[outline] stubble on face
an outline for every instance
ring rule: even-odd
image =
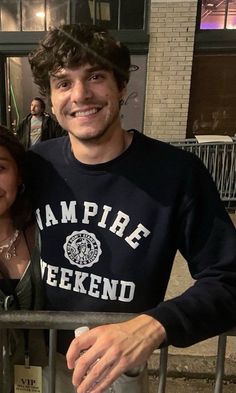
[[[84,143],[89,142],[98,142],[109,136],[117,128],[121,128],[119,115],[120,107],[120,99],[124,92],[119,90],[112,71],[105,71],[88,64],[75,69],[62,70],[59,74],[55,76],[55,81],[51,83],[52,101],[54,112],[61,126],[75,139]],[[57,87],[57,77],[60,85],[65,76],[66,87],[61,89]]]
[[[86,128],[86,131],[82,132],[82,127],[75,130],[72,129],[68,130],[69,135],[71,135],[80,142],[87,143],[91,142],[92,143],[97,143],[101,142],[109,137],[109,135],[112,135],[116,128],[119,127],[120,123],[119,118],[119,110],[117,113],[113,113],[110,109],[107,109],[105,117],[103,123],[99,129],[98,125],[97,125],[95,130],[91,125],[91,129],[88,125]]]

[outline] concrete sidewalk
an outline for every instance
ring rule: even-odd
[[[214,380],[218,337],[214,337],[187,348],[182,348],[169,347],[168,366],[168,376],[178,378],[173,381],[168,378],[169,387],[166,392],[168,393],[177,392],[203,392],[207,393],[213,391],[212,386],[208,387],[213,383],[206,384],[206,379]],[[189,273],[186,262],[180,254],[177,254],[170,280],[166,297],[168,299],[179,295],[193,283],[193,281]],[[228,337],[227,341],[225,371],[225,377],[227,381],[232,381],[236,383],[236,336],[234,337]],[[150,372],[155,374],[159,366],[159,351],[155,351],[149,362],[149,366]],[[230,383],[231,386],[225,385],[224,393],[231,392],[236,393],[236,384]],[[188,378],[196,378],[195,390],[190,390]],[[236,214],[230,214],[231,218],[236,227]],[[179,390],[179,386],[183,386],[183,390]],[[186,376],[187,380],[179,379]],[[152,384],[156,381],[154,378]],[[203,378],[202,382],[199,380]]]
[[[214,387],[213,382],[206,379],[195,379],[175,378],[167,378],[166,393],[213,393]],[[152,376],[149,381],[149,389],[150,389],[149,393],[157,393],[158,380]],[[230,383],[225,384],[223,388],[224,393],[236,393],[236,384],[228,382]]]

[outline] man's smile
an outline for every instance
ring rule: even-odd
[[[100,107],[96,107],[85,109],[74,110],[74,111],[70,113],[70,116],[75,117],[83,117],[93,115],[99,112],[102,108],[102,106],[98,106]]]

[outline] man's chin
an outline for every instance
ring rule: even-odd
[[[78,131],[73,131],[73,130],[69,133],[74,137],[82,142],[90,142],[98,140],[100,140],[106,132],[106,129],[98,130],[90,129],[82,131],[81,129],[78,133]]]

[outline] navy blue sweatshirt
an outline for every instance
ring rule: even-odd
[[[144,313],[150,315],[162,323],[167,333],[168,344],[184,347],[218,334],[232,327],[236,322],[236,231],[221,202],[213,180],[203,164],[195,155],[135,132],[132,143],[123,154],[109,162],[96,165],[86,165],[76,160],[72,153],[69,138],[65,137],[38,144],[29,154],[31,177],[31,188],[38,223],[42,236],[41,266],[46,298],[46,309],[51,310],[125,312]],[[190,272],[196,283],[181,295],[168,301],[163,301],[166,291],[175,255],[178,249],[188,263]]]

